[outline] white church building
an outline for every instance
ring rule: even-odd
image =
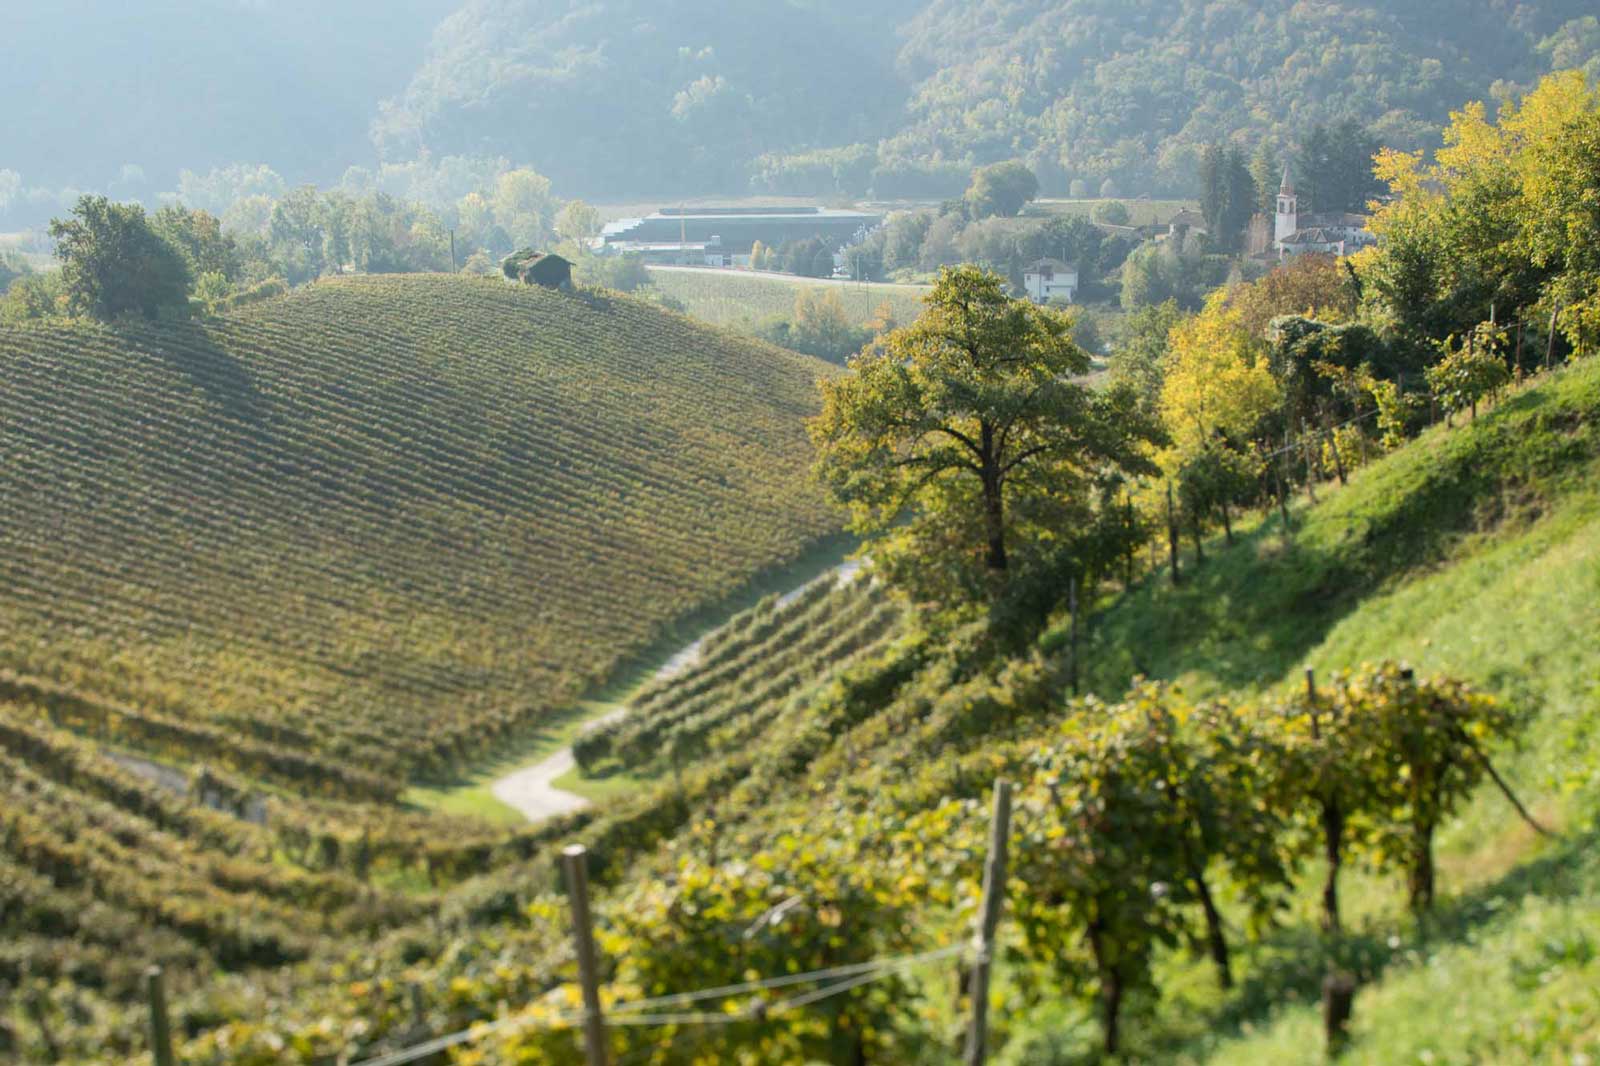
[[[1288,165],[1285,164],[1277,198],[1272,247],[1281,259],[1300,254],[1313,253],[1346,255],[1377,242],[1367,227],[1367,216],[1342,212],[1318,214],[1300,212]]]

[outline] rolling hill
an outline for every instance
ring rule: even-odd
[[[19,695],[54,699],[61,718],[155,750],[194,747],[222,764],[336,794],[384,798],[410,772],[442,768],[571,699],[682,614],[726,595],[759,570],[784,562],[837,523],[807,479],[809,447],[802,430],[822,364],[722,333],[628,299],[578,297],[442,277],[337,279],[204,325],[55,326],[1,331],[0,476],[7,505],[0,519],[0,618],[8,634],[0,666]]]

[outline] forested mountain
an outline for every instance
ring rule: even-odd
[[[436,33],[426,64],[402,97],[387,104],[375,130],[388,155],[486,153],[526,160],[557,182],[589,194],[753,191],[948,196],[963,188],[970,164],[1022,156],[1035,168],[1047,193],[1094,192],[1109,178],[1117,192],[1192,192],[1196,152],[1207,141],[1236,135],[1290,148],[1318,122],[1351,118],[1370,125],[1384,143],[1407,148],[1425,144],[1453,105],[1491,95],[1500,83],[1525,85],[1554,66],[1581,65],[1600,53],[1600,31],[1585,0],[1376,2],[1367,4],[1169,0],[891,0],[871,6],[772,0],[730,8],[701,0],[544,4],[515,0],[469,0]]]
[[[580,189],[587,195],[695,190],[725,191],[742,184],[745,164],[764,151],[875,138],[894,122],[904,92],[893,70],[892,36],[896,11],[911,6],[899,0],[875,18],[846,15],[839,0],[802,4],[783,0],[731,5],[710,0],[603,0],[593,3],[537,3],[530,0],[469,0],[437,30],[426,63],[401,99],[385,104],[374,134],[385,155],[409,157],[424,149],[436,154],[490,154],[530,160],[561,187]]]
[[[29,222],[65,208],[75,187],[148,202],[177,186],[178,171],[266,163],[291,183],[336,181],[347,167],[451,157],[502,159],[546,173],[564,194],[597,197],[770,193],[936,197],[959,194],[973,165],[1021,157],[1036,171],[1046,193],[1193,194],[1199,147],[1228,136],[1290,150],[1318,123],[1354,118],[1391,147],[1419,147],[1462,100],[1492,97],[1556,68],[1600,64],[1600,23],[1585,0],[1296,3],[1291,0],[875,0],[764,0],[731,6],[706,0],[402,0],[317,6],[309,0],[154,0],[131,7],[104,0],[68,0],[9,6],[0,75],[9,120],[0,147],[0,213],[36,202],[11,220]]]
[[[1567,25],[1594,10],[1585,0],[1551,0],[1532,5],[1505,0],[1436,0],[1306,4],[1283,0],[1032,0],[1028,2],[935,0],[906,27],[899,68],[917,82],[907,121],[882,150],[885,155],[973,157],[980,161],[1018,155],[1029,159],[1046,188],[1065,191],[1075,179],[1095,187],[1109,177],[1121,192],[1190,191],[1199,147],[1238,134],[1290,148],[1317,123],[1351,118],[1370,125],[1383,143],[1408,149],[1429,142],[1440,121],[1463,100],[1488,97],[1500,82],[1528,83],[1547,69],[1559,44],[1591,58],[1600,47],[1593,18]]]

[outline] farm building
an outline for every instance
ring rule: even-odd
[[[506,278],[528,284],[535,284],[552,289],[567,288],[571,286],[572,263],[560,255],[534,252],[530,249],[514,253],[503,262],[502,268]]]

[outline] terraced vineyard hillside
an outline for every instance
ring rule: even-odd
[[[772,724],[786,712],[803,705],[818,685],[863,656],[870,655],[899,631],[904,611],[881,587],[829,577],[817,580],[787,601],[774,597],[735,617],[705,640],[698,660],[690,670],[650,685],[631,704],[627,715],[589,734],[575,745],[574,753],[585,770],[613,762],[629,769],[660,766],[668,761],[731,756],[770,734],[785,735]]]
[[[352,798],[388,798],[407,773],[444,765],[575,696],[683,613],[727,594],[756,572],[791,558],[837,522],[807,479],[809,452],[801,420],[813,409],[819,362],[713,331],[629,299],[564,295],[475,280],[413,277],[337,279],[203,325],[60,325],[0,330],[0,497],[0,665],[8,692],[47,703],[58,721],[156,754],[185,752],[269,778]]]

